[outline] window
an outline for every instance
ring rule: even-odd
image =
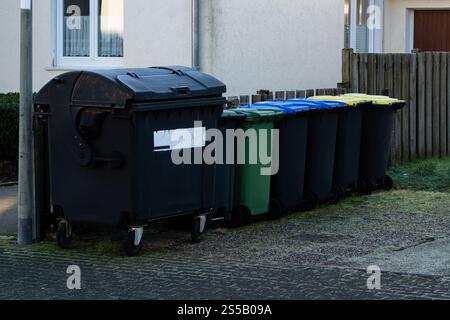
[[[345,7],[344,11],[345,19],[345,47],[351,47],[358,53],[371,53],[382,52],[383,40],[383,12],[384,0],[345,0]]]
[[[57,66],[118,66],[122,64],[123,60],[123,52],[124,8],[123,0],[56,0],[57,4],[56,8],[57,12],[56,49]]]

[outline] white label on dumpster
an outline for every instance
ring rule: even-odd
[[[160,152],[183,149],[202,148],[206,146],[206,127],[195,127],[193,128],[188,128],[169,130],[162,130],[154,132],[154,152]]]

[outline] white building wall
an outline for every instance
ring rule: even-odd
[[[180,65],[191,66],[192,56],[192,23],[191,0],[125,0],[125,12],[124,49],[125,65],[135,67],[144,67],[164,65]]]
[[[343,44],[343,0],[201,0],[202,15],[201,24],[201,66],[203,71],[212,73],[228,85],[228,95],[250,94],[261,88],[281,90],[321,87],[333,87],[340,81],[341,51]],[[192,55],[191,0],[125,0],[124,39],[124,67],[144,67],[156,65],[191,65]],[[19,91],[19,34],[20,0],[0,0],[0,42],[2,46],[0,53],[0,92]],[[34,0],[33,16],[34,38],[34,67],[33,85],[35,92],[57,74],[66,70],[53,65],[53,44],[52,32],[54,0]]]
[[[385,23],[384,46],[384,51],[391,53],[402,53],[409,52],[407,45],[407,38],[411,36],[409,28],[407,26],[409,23],[407,18],[409,10],[416,9],[450,9],[450,0],[388,0],[388,5],[385,11]]]
[[[201,41],[202,47],[201,64],[204,71],[212,73],[228,85],[229,94],[235,95],[255,93],[257,89],[284,90],[321,87],[335,87],[337,82],[341,82],[341,52],[344,42],[344,0],[213,0],[203,0],[202,11],[202,27],[203,35]]]

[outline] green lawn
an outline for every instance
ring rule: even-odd
[[[404,163],[394,167],[389,170],[389,173],[394,180],[396,189],[400,189],[418,191],[446,192],[450,192],[450,158],[445,158],[443,159],[419,160]]]

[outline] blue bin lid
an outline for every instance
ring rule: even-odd
[[[329,110],[339,108],[347,108],[348,106],[347,104],[339,101],[314,100],[304,99],[299,99],[291,99],[286,101],[289,102],[302,105],[310,105],[312,109],[327,109]]]

